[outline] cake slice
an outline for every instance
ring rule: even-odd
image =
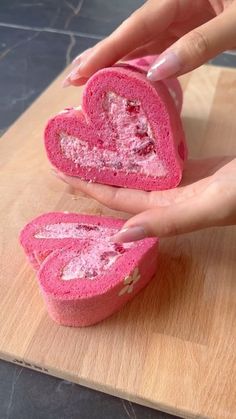
[[[184,162],[187,156],[187,152],[184,134],[179,113],[181,98],[173,84],[180,86],[177,81],[172,83],[172,89],[178,100],[178,109],[165,83],[161,82],[152,83],[147,80],[145,71],[140,67],[128,63],[100,70],[90,78],[85,87],[82,102],[82,108],[68,108],[49,120],[45,130],[45,145],[47,154],[50,161],[57,169],[71,176],[79,177],[86,180],[112,185],[145,190],[161,190],[176,187],[181,180]]]
[[[112,242],[108,239],[120,229],[124,222],[123,220],[100,216],[58,213],[49,213],[36,218],[26,225],[20,236],[20,241],[29,259],[37,272],[38,282],[47,307],[48,312],[52,319],[63,325],[70,326],[87,326],[99,322],[118,310],[130,300],[149,282],[156,272],[157,254],[157,248],[158,240],[150,238],[137,242],[122,244]]]

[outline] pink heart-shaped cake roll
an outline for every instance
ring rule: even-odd
[[[58,323],[69,326],[87,326],[99,322],[118,310],[131,299],[151,280],[156,270],[158,240],[150,238],[137,242],[122,244],[114,243],[108,239],[123,226],[124,220],[98,216],[60,213],[49,213],[38,217],[26,225],[20,236],[20,241],[30,261],[37,270],[38,282],[50,316]]]
[[[161,190],[176,187],[181,180],[183,167],[187,154],[184,134],[179,113],[182,101],[178,81],[172,82],[172,89],[175,93],[178,110],[165,82],[152,83],[147,80],[144,68],[130,63],[100,70],[90,78],[85,87],[82,102],[82,108],[73,108],[63,111],[49,121],[45,130],[45,145],[48,157],[52,164],[61,171],[69,175],[100,183],[146,190]]]

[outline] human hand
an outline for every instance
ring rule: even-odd
[[[100,69],[114,64],[125,57],[130,59],[152,54],[161,54],[152,65],[148,74],[148,78],[153,81],[183,74],[192,70],[227,49],[236,49],[236,0],[149,0],[126,20],[108,37],[76,58],[74,62],[75,67],[64,81],[64,86],[73,85],[77,86],[85,83],[90,76]]]
[[[236,225],[236,158],[230,157],[216,157],[202,160],[189,160],[186,165],[183,179],[180,186],[174,189],[148,192],[137,190],[133,190],[86,182],[74,177],[67,176],[60,172],[56,172],[58,177],[73,187],[89,195],[108,207],[116,210],[123,211],[136,215],[130,218],[125,224],[123,228],[112,240],[126,242],[138,240],[148,237],[156,236],[160,237],[176,235],[214,226]]]

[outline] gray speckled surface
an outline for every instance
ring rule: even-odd
[[[174,419],[174,416],[169,415],[114,397],[62,380],[49,376],[2,361],[0,363],[0,419],[7,419],[100,419],[165,419]]]
[[[141,4],[142,0],[29,0],[1,0],[0,9],[0,136],[10,125],[52,81],[78,53],[89,47],[108,34],[129,14]],[[0,360],[0,419],[93,419],[97,418],[110,419],[166,419],[175,417],[110,396],[58,379],[5,362]],[[211,64],[236,67],[236,55],[231,53],[225,53],[211,60]]]

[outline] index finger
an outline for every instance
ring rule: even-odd
[[[112,65],[134,50],[150,40],[166,29],[174,19],[176,12],[176,2],[168,0],[161,1],[151,0],[146,3],[121,24],[112,34],[92,48],[91,53],[87,55],[85,60],[81,59],[78,71],[79,77],[89,77],[94,73],[100,69]]]

